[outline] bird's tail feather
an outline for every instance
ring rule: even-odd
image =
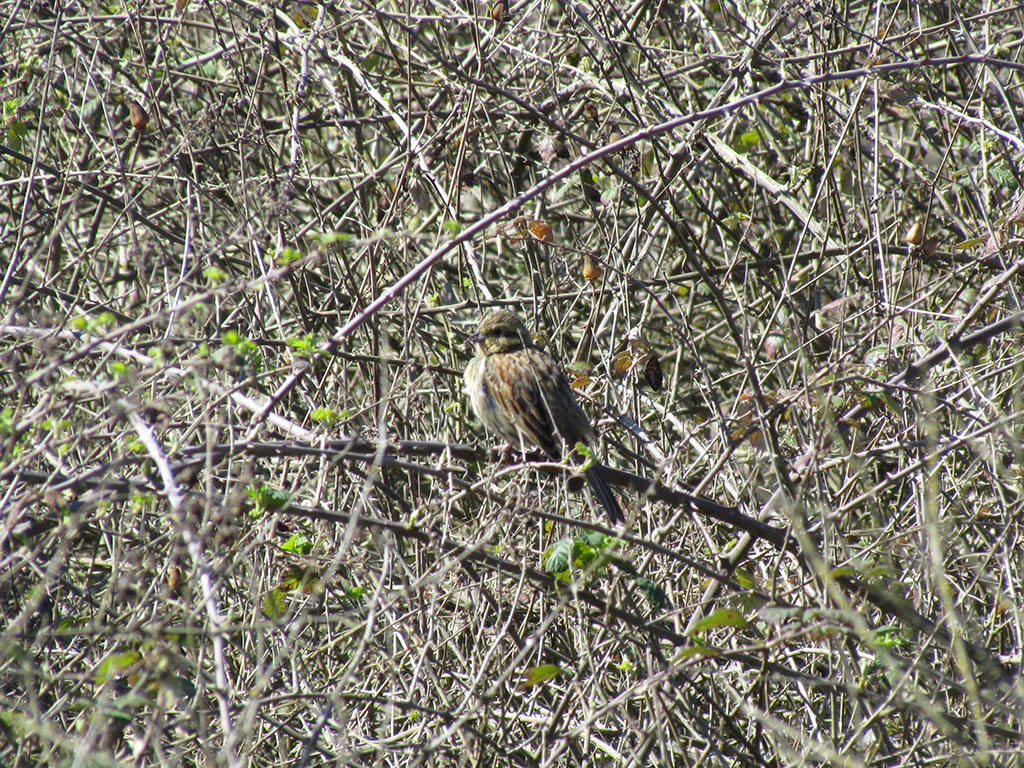
[[[603,475],[601,466],[596,464],[585,469],[585,474],[590,484],[594,494],[606,511],[613,524],[617,524],[624,521],[625,517],[615,496]]]

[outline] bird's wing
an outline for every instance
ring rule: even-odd
[[[553,426],[551,409],[543,405],[548,398],[542,396],[542,388],[550,385],[546,380],[546,375],[543,365],[538,370],[538,361],[524,351],[520,350],[512,353],[491,356],[488,380],[489,388],[497,404],[506,416],[508,422],[527,442],[540,448],[551,457],[560,457],[560,452],[557,437]]]
[[[593,445],[596,439],[589,420],[578,403],[572,388],[560,366],[548,355],[539,349],[530,350],[536,377],[538,393],[542,395],[538,408],[545,414],[544,426],[555,444],[559,438],[571,449],[578,441]]]

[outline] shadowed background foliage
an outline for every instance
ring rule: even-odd
[[[1024,16],[1017,3],[837,3],[333,2],[2,2],[0,21],[0,763],[11,766],[204,765],[839,765],[1006,764],[1022,741],[1022,349]],[[565,368],[597,431],[631,528],[614,538],[565,467],[539,456],[500,453],[471,416],[461,390],[467,338],[484,312],[511,307]]]

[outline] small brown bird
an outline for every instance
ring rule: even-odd
[[[515,314],[506,310],[497,310],[485,317],[470,340],[475,345],[476,355],[466,368],[464,379],[473,409],[487,429],[513,444],[537,446],[553,459],[558,460],[579,442],[596,447],[596,437],[590,422],[579,405],[562,370],[552,357],[534,344],[526,328]],[[596,496],[615,525],[625,519],[620,506],[603,476],[599,465],[591,464],[584,471]]]

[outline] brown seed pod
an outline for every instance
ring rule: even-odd
[[[508,4],[503,0],[497,0],[491,8],[490,14],[492,19],[499,24],[509,21],[511,17],[509,11]]]
[[[172,590],[176,590],[182,582],[182,573],[181,568],[177,565],[173,564],[168,567],[167,578],[168,587]]]
[[[530,232],[535,239],[547,242],[554,242],[554,235],[549,225],[540,220],[531,220],[528,226]]]
[[[643,371],[644,377],[648,384],[653,390],[658,391],[662,389],[664,381],[663,371],[659,360],[657,356],[652,354],[648,358]]]
[[[140,103],[134,100],[128,100],[128,104],[130,115],[130,121],[133,128],[140,131],[144,129],[148,124],[150,118],[147,112]]]
[[[905,237],[905,242],[912,245],[920,245],[924,240],[924,226],[921,220],[918,219],[913,222]]]

